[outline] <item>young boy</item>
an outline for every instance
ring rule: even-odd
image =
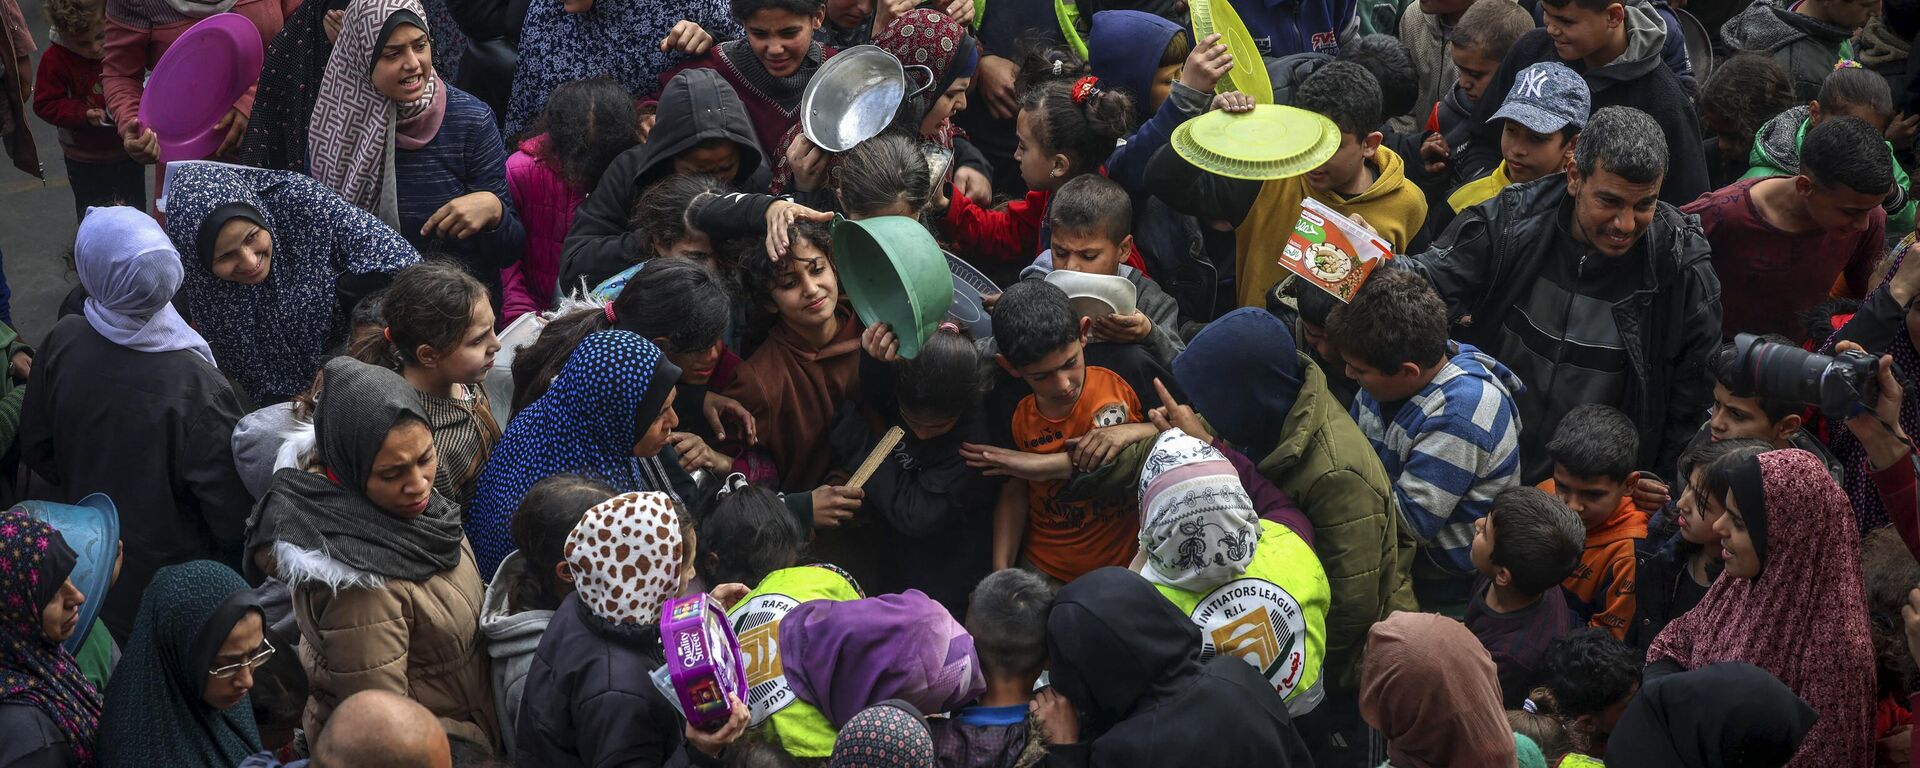
[[[1709,359],[1708,368],[1714,383],[1713,394],[1714,403],[1709,421],[1701,427],[1705,440],[1716,442],[1744,438],[1764,441],[1775,449],[1799,448],[1821,458],[1837,482],[1841,482],[1842,468],[1822,441],[1804,428],[1803,410],[1798,404],[1774,402],[1735,375],[1736,351],[1734,344],[1726,343]],[[1760,337],[1762,341],[1792,346],[1785,337],[1767,335]]]
[[[1348,376],[1339,352],[1331,343],[1326,330],[1333,311],[1343,305],[1338,298],[1324,291],[1295,280],[1292,284],[1283,283],[1268,295],[1267,308],[1272,315],[1283,318],[1294,315],[1293,332],[1295,348],[1305,353],[1324,376],[1327,387],[1343,412],[1349,412],[1358,393],[1358,384]],[[1297,297],[1284,294],[1281,289],[1289,288],[1298,293]]]
[[[1476,0],[1421,0],[1408,8],[1401,15],[1397,38],[1407,51],[1415,71],[1414,81],[1418,88],[1413,116],[1416,120],[1413,127],[1423,127],[1435,104],[1439,103],[1456,82],[1458,74],[1448,50],[1448,37],[1460,30],[1463,17]]]
[[[1636,507],[1630,494],[1640,474],[1633,469],[1639,442],[1637,428],[1625,414],[1609,405],[1589,404],[1574,408],[1560,423],[1546,450],[1554,463],[1553,478],[1540,484],[1573,509],[1588,532],[1578,568],[1562,582],[1576,617],[1590,625],[1608,631],[1616,641],[1622,639],[1635,612],[1636,545],[1647,537],[1648,517]]]
[[[1580,625],[1558,584],[1578,565],[1584,533],[1577,514],[1540,489],[1522,486],[1500,492],[1488,514],[1475,522],[1471,550],[1473,564],[1479,575],[1463,620],[1494,658],[1506,708],[1519,708],[1530,690],[1547,676],[1543,658],[1552,642]]]
[[[1510,370],[1470,345],[1450,342],[1447,337],[1448,310],[1423,277],[1406,270],[1376,270],[1350,303],[1333,311],[1327,327],[1328,338],[1361,390],[1351,412],[1393,480],[1400,515],[1420,544],[1413,571],[1415,595],[1423,607],[1457,606],[1468,599],[1474,567],[1469,550],[1476,520],[1485,516],[1498,493],[1519,483],[1518,420],[1512,394],[1523,386]]]
[[[1033,392],[1020,400],[1011,417],[1012,449],[966,444],[961,448],[970,465],[1009,477],[1000,494],[994,520],[992,562],[995,571],[1017,566],[1040,572],[1063,584],[1100,567],[1129,565],[1136,551],[1139,520],[1133,497],[1109,496],[1071,502],[1058,498],[1071,476],[1104,466],[1121,448],[1157,433],[1152,424],[1146,424],[1137,385],[1106,368],[1086,365],[1084,354],[1093,321],[1076,317],[1066,293],[1044,281],[1024,280],[1004,290],[993,313],[996,364],[1009,375],[1024,380]]]
[[[1768,56],[1743,52],[1716,64],[1701,88],[1700,99],[1701,122],[1708,135],[1704,145],[1712,188],[1717,189],[1727,186],[1747,172],[1755,135],[1767,122],[1794,105],[1792,85],[1786,73]]]
[[[1492,198],[1508,185],[1526,183],[1550,174],[1562,172],[1572,157],[1579,133],[1588,118],[1590,102],[1586,81],[1559,62],[1541,62],[1523,70],[1492,119],[1501,123],[1500,143],[1502,162],[1486,177],[1465,184],[1448,197],[1448,204],[1454,214]]]
[[[1535,28],[1534,20],[1519,3],[1492,0],[1485,2],[1475,2],[1463,13],[1447,44],[1447,56],[1456,77],[1451,87],[1439,102],[1438,127],[1453,152],[1463,151],[1472,132],[1471,117],[1507,53],[1523,35]]]
[[[1871,70],[1843,66],[1832,71],[1822,83],[1816,100],[1779,113],[1766,122],[1754,136],[1749,159],[1751,166],[1741,178],[1796,175],[1799,171],[1805,138],[1812,128],[1829,119],[1847,116],[1859,118],[1884,134],[1896,114],[1894,98],[1885,79]],[[1916,201],[1908,192],[1910,181],[1908,173],[1895,156],[1893,144],[1887,143],[1887,153],[1896,181],[1881,203],[1887,214],[1887,231],[1898,238],[1915,229]]]
[[[1143,272],[1124,263],[1135,247],[1131,231],[1133,218],[1131,198],[1119,184],[1098,173],[1081,175],[1065,183],[1055,194],[1048,211],[1050,246],[1023,274],[1023,278],[1037,279],[1054,270],[1124,277],[1136,288],[1135,312],[1093,318],[1092,341],[1132,343],[1144,346],[1161,365],[1169,368],[1185,344],[1178,334],[1180,322],[1178,303]]]
[[[146,202],[145,168],[128,155],[107,111],[100,84],[105,32],[104,3],[99,0],[49,0],[44,10],[52,28],[51,44],[42,55],[34,89],[33,110],[40,118],[60,129],[58,136],[74,200],[76,219],[83,218],[88,207],[122,204],[144,210]]]
[[[1767,54],[1787,72],[1793,81],[1797,101],[1804,102],[1815,98],[1822,81],[1838,60],[1853,58],[1850,37],[1878,10],[1879,0],[1756,0],[1743,11],[1729,20],[1720,31],[1723,40],[1735,51]]]
[[[1780,334],[1798,343],[1805,340],[1804,314],[1826,300],[1837,278],[1844,278],[1844,296],[1865,297],[1874,264],[1883,251],[1886,215],[1880,204],[1895,182],[1881,133],[1856,117],[1828,119],[1806,132],[1798,175],[1747,179],[1715,191],[1680,209],[1696,216],[1712,248],[1713,265],[1722,285],[1723,338],[1737,333]]]
[[[1487,91],[1500,98],[1486,98],[1478,105],[1472,142],[1464,156],[1455,155],[1456,171],[1470,178],[1487,173],[1499,161],[1499,124],[1491,121],[1522,71],[1533,64],[1552,61],[1563,63],[1588,81],[1592,113],[1613,106],[1633,107],[1649,115],[1661,127],[1668,150],[1668,165],[1658,198],[1673,205],[1684,205],[1708,191],[1705,160],[1692,98],[1662,58],[1668,29],[1651,4],[1612,0],[1540,0],[1545,28],[1526,33],[1512,48]]]
[[[929,720],[936,752],[942,765],[967,765],[982,768],[1012,768],[1045,759],[1044,747],[1032,735],[1029,707],[1036,682],[1048,662],[1046,624],[1054,595],[1053,587],[1040,574],[1011,568],[990,574],[972,591],[964,625],[973,639],[987,687],[982,697],[949,717]]]
[[[1236,239],[1235,286],[1238,307],[1262,307],[1266,294],[1286,273],[1272,254],[1293,232],[1303,199],[1312,198],[1344,214],[1360,214],[1399,252],[1404,251],[1425,221],[1425,196],[1406,176],[1402,157],[1381,146],[1382,101],[1380,85],[1367,69],[1351,61],[1334,61],[1321,66],[1296,89],[1293,106],[1326,115],[1341,131],[1341,143],[1335,154],[1318,168],[1298,176],[1261,182],[1224,178],[1198,169],[1169,148],[1158,152],[1150,164],[1148,185],[1152,192],[1180,212],[1200,218],[1204,222],[1223,222],[1234,230]]]

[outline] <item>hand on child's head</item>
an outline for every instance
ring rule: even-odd
[[[1234,57],[1221,42],[1221,34],[1215,33],[1208,36],[1192,49],[1180,73],[1180,83],[1203,93],[1212,91],[1223,76],[1233,68]]]
[[[1221,110],[1231,113],[1242,113],[1251,111],[1255,105],[1255,101],[1250,95],[1236,91],[1228,91],[1216,95],[1211,104],[1212,109]]]

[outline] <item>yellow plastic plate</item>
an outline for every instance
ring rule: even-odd
[[[1225,177],[1248,180],[1266,180],[1292,177],[1311,171],[1329,159],[1339,147],[1342,135],[1332,121],[1316,113],[1292,107],[1268,104],[1255,106],[1252,111],[1238,114],[1215,110],[1181,124],[1173,133],[1170,143],[1177,153],[1200,169]]]
[[[1242,92],[1252,97],[1256,104],[1274,104],[1273,89],[1262,57],[1248,29],[1232,7],[1230,0],[1190,0],[1189,6],[1196,47],[1208,36],[1216,32],[1221,35],[1220,43],[1226,45],[1229,53],[1234,57],[1232,69],[1223,76],[1223,83],[1228,89]]]

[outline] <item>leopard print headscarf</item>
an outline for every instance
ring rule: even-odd
[[[679,517],[671,497],[660,492],[635,492],[618,495],[588,510],[567,538],[564,556],[573,573],[580,600],[595,616],[612,623],[657,624],[663,603],[678,590],[684,542],[679,529]]]

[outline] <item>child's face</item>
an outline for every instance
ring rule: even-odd
[[[1130,234],[1117,243],[1102,233],[1085,231],[1064,231],[1055,227],[1051,231],[1052,269],[1099,275],[1118,275],[1120,266],[1130,251],[1132,243]]]
[[[104,23],[95,23],[89,28],[78,30],[62,30],[63,39],[81,56],[92,59],[101,58],[104,54]]]
[[[829,0],[825,3],[826,17],[841,29],[853,29],[864,25],[871,19],[875,5],[875,0]]]
[[[1746,130],[1732,120],[1721,115],[1711,108],[1702,108],[1702,121],[1710,136],[1714,138],[1720,149],[1722,158],[1747,158],[1752,146],[1753,132]]]
[[[1156,114],[1163,104],[1169,98],[1172,86],[1181,74],[1184,62],[1176,63],[1158,68],[1155,72],[1150,94],[1150,114]]]
[[[1362,193],[1365,189],[1354,189],[1364,169],[1365,163],[1372,158],[1382,138],[1381,134],[1375,132],[1361,138],[1346,132],[1341,133],[1341,145],[1334,155],[1323,164],[1306,175],[1308,185],[1318,192],[1351,195]]]
[[[660,256],[686,259],[701,264],[719,275],[718,266],[714,259],[714,250],[709,236],[701,230],[688,229],[682,238],[670,244],[661,245],[656,242],[656,251]]]
[[[767,8],[756,12],[742,21],[753,53],[768,73],[777,78],[787,77],[796,73],[804,61],[813,40],[814,33],[824,20],[825,8],[809,15],[800,15],[784,9]]]
[[[483,294],[472,305],[466,330],[453,347],[433,351],[437,358],[434,362],[439,374],[445,381],[463,384],[476,384],[482,381],[492,366],[495,355],[502,347],[494,331],[495,319],[489,299]]]
[[[1501,150],[1509,178],[1515,183],[1525,183],[1562,170],[1572,153],[1572,144],[1563,132],[1540,134],[1513,120],[1504,120],[1501,139]]]
[[[1713,391],[1714,403],[1708,424],[1710,438],[1715,441],[1739,438],[1751,438],[1765,441],[1777,448],[1790,447],[1787,441],[1801,424],[1801,417],[1793,413],[1776,422],[1770,420],[1757,397],[1736,397],[1723,385],[1716,382]]]
[[[1739,578],[1751,578],[1760,572],[1762,563],[1744,519],[1740,514],[1737,502],[1730,497],[1722,500],[1727,512],[1714,522],[1713,529],[1721,536],[1726,575]]]
[[[1385,370],[1376,368],[1358,357],[1347,357],[1342,354],[1338,357],[1343,361],[1345,374],[1377,401],[1385,403],[1402,402],[1419,393],[1424,387],[1424,382],[1420,381],[1421,368],[1411,363],[1404,363],[1395,369]]]
[[[705,385],[709,382],[723,351],[723,343],[721,339],[715,339],[711,344],[704,348],[688,351],[665,351],[666,358],[682,371],[680,383],[694,385]],[[663,351],[668,349],[668,338],[658,337],[653,340]]]
[[[1457,83],[1468,98],[1477,103],[1498,70],[1500,59],[1485,52],[1449,44],[1448,51],[1457,71]]]
[[[1316,325],[1308,322],[1303,318],[1299,321],[1303,336],[1320,360],[1324,367],[1344,366],[1344,361],[1338,350],[1331,343],[1324,326]]]
[[[1624,7],[1617,3],[1602,11],[1588,10],[1571,1],[1562,7],[1542,4],[1544,28],[1552,40],[1558,57],[1567,62],[1581,61],[1607,47],[1624,21]]]
[[[1714,529],[1714,525],[1724,512],[1716,503],[1712,503],[1703,491],[1707,473],[1705,468],[1696,467],[1689,475],[1688,486],[1676,503],[1676,523],[1684,540],[1697,545],[1708,546],[1717,546],[1721,537]]]
[[[731,181],[737,173],[739,165],[739,146],[729,139],[715,138],[703,141],[691,148],[676,154],[672,160],[675,174],[688,175],[711,175],[723,180]]]
[[[1872,224],[1872,213],[1881,207],[1885,194],[1862,193],[1841,184],[1825,185],[1804,174],[1794,178],[1797,192],[1804,202],[1808,217],[1827,235],[1846,237],[1863,232]]]
[[[1490,579],[1496,578],[1498,569],[1491,559],[1495,544],[1494,512],[1488,514],[1474,521],[1473,527],[1474,533],[1470,549],[1471,561],[1477,572]]]
[[[1610,519],[1632,484],[1633,476],[1621,481],[1606,477],[1583,477],[1572,474],[1556,462],[1553,473],[1556,494],[1561,501],[1575,511],[1589,530],[1603,524]]]
[[[1031,190],[1051,190],[1063,183],[1065,170],[1059,156],[1043,148],[1039,140],[1038,119],[1031,110],[1022,110],[1018,114],[1016,120],[1016,136],[1017,142],[1014,157],[1024,181]]]
[[[1829,21],[1834,25],[1850,31],[1861,29],[1878,9],[1880,0],[1824,0],[1821,4]]]
[[[1080,338],[1025,366],[1014,367],[1001,356],[995,356],[1008,372],[1024,380],[1033,391],[1043,411],[1054,414],[1069,412],[1077,402],[1084,384],[1086,367],[1083,353],[1090,322],[1082,319]]]
[[[837,275],[831,262],[819,246],[803,238],[796,238],[792,244],[793,255],[783,262],[786,270],[776,276],[771,291],[776,311],[782,322],[795,328],[808,329],[819,327],[833,320],[839,297]]]

